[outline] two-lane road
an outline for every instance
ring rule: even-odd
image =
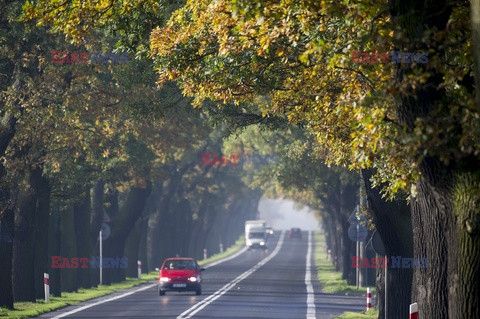
[[[41,318],[332,318],[346,311],[360,311],[364,309],[365,300],[361,297],[338,296],[321,293],[313,263],[313,247],[309,233],[303,232],[303,239],[289,238],[283,233],[269,239],[269,251],[247,251],[235,258],[207,269],[204,273],[203,295],[197,296],[193,293],[183,293],[169,292],[164,296],[159,296],[155,286],[132,289],[129,295],[123,296],[124,292],[65,308],[61,310],[42,315]],[[310,258],[311,267],[307,262]],[[308,250],[309,242],[311,246]]]

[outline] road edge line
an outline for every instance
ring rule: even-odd
[[[158,281],[154,281],[156,282],[147,286],[142,287],[133,291],[130,291],[117,296],[105,299],[86,305],[80,307],[53,317],[50,319],[57,319],[62,318],[67,316],[84,310],[101,304],[116,300],[153,287],[158,285]],[[205,265],[205,267],[212,267],[217,265],[235,258],[243,253],[247,250],[246,246],[237,252],[220,260],[210,263]],[[88,303],[88,300],[84,301]],[[109,295],[104,295],[107,296]]]
[[[131,295],[140,291],[146,290],[153,287],[158,284],[154,283],[156,284],[151,284],[147,286],[142,287],[133,291],[130,291],[126,293],[113,297],[106,299],[87,305],[82,306],[76,309],[71,310],[71,311],[60,314],[51,318],[52,319],[57,319],[62,318],[67,316],[84,310],[98,305],[112,301]]]
[[[312,232],[308,230],[308,244],[306,260],[305,282],[307,294],[307,298],[306,302],[307,304],[307,308],[306,319],[316,319],[316,314],[315,301],[313,285],[311,280],[312,276],[311,268],[312,250]]]

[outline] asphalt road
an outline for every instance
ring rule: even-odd
[[[269,250],[265,252],[256,250],[248,251],[229,261],[208,268],[203,274],[202,296],[196,296],[194,292],[181,293],[169,292],[164,296],[158,295],[156,286],[149,285],[135,288],[45,314],[37,318],[212,318],[332,318],[346,311],[362,311],[365,306],[365,297],[340,296],[321,293],[311,258],[311,267],[307,267],[307,254],[313,257],[313,247],[309,247],[309,234],[303,231],[303,239],[290,239],[286,236],[278,234],[269,240]]]

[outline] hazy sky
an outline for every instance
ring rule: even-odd
[[[319,223],[315,218],[313,213],[306,207],[300,210],[296,210],[294,207],[294,201],[282,199],[281,198],[275,199],[271,199],[261,198],[258,208],[260,212],[260,219],[266,220],[268,226],[269,226],[276,230],[289,229],[293,227],[298,227],[304,230],[315,230],[319,228]]]

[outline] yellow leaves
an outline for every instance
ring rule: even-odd
[[[393,105],[391,94],[393,68],[391,64],[373,63],[363,64],[351,63],[351,51],[362,47],[373,52],[389,51],[388,43],[393,31],[388,19],[385,1],[380,0],[368,5],[357,1],[352,2],[324,1],[320,4],[316,2],[285,0],[278,3],[265,2],[257,9],[244,15],[238,14],[243,8],[232,8],[231,2],[221,1],[200,2],[189,0],[183,11],[175,13],[169,23],[169,29],[161,34],[157,32],[152,33],[152,49],[154,56],[165,62],[160,70],[160,78],[180,81],[184,95],[194,96],[194,105],[199,108],[206,99],[237,103],[259,99],[263,117],[269,114],[286,117],[292,123],[302,122],[307,124],[315,135],[317,143],[328,151],[327,162],[343,164],[350,162],[353,167],[381,167],[392,162],[397,170],[383,173],[401,180],[410,178],[404,167],[405,163],[394,156],[401,146],[392,142],[399,134],[385,118],[396,120],[391,116]],[[210,50],[214,51],[208,58],[198,57]],[[263,100],[257,97],[258,92],[269,98]],[[368,36],[372,28],[374,35]],[[400,182],[396,187],[405,186]]]

